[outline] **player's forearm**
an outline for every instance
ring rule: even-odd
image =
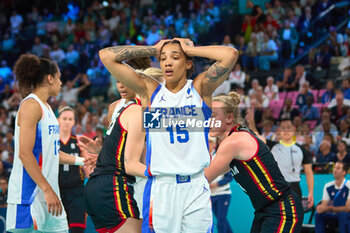
[[[128,175],[138,176],[141,177],[146,178],[146,175],[145,177],[144,173],[146,169],[146,166],[143,164],[139,162],[130,162],[126,161],[124,162],[125,168],[125,170]]]
[[[64,152],[60,151],[59,154],[59,163],[61,164],[78,165],[84,165],[82,161],[83,159],[84,158],[73,156],[72,156]]]
[[[203,46],[199,47],[188,47],[185,52],[188,56],[193,57],[193,56],[200,57],[204,57],[212,60],[216,60],[218,65],[219,65],[225,69],[229,70],[233,67],[237,60],[239,54],[237,50],[231,47],[221,46]]]
[[[128,60],[136,58],[143,57],[156,56],[156,50],[157,49],[152,46],[116,46],[112,47],[108,47],[103,49],[99,51],[99,55],[103,63],[104,58],[105,59],[109,59],[114,60],[114,61],[119,63]]]
[[[309,194],[313,195],[314,185],[314,178],[312,170],[311,163],[310,165],[306,165],[309,167],[304,167],[304,171],[306,176],[306,178]]]
[[[36,160],[33,154],[34,153],[21,153],[20,151],[19,157],[25,169],[33,180],[39,187],[44,192],[52,188],[51,187],[51,186],[43,175],[37,161]]]

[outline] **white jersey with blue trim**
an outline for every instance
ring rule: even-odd
[[[58,182],[59,162],[59,144],[60,140],[59,135],[59,127],[58,122],[50,106],[45,104],[34,94],[29,94],[21,103],[26,100],[31,98],[36,100],[40,104],[42,111],[42,116],[36,127],[36,136],[33,151],[34,156],[40,167],[43,175],[51,186],[55,193],[60,197]],[[8,203],[19,204],[31,204],[36,196],[37,194],[40,201],[45,201],[44,195],[43,193],[30,176],[24,167],[19,157],[19,140],[20,126],[18,126],[17,121],[18,113],[15,122],[15,140],[14,163],[9,182],[8,193]]]
[[[176,93],[172,93],[165,87],[165,83],[159,84],[151,98],[150,104],[144,115],[144,126],[146,130],[146,138],[147,146],[146,161],[147,169],[145,173],[146,176],[163,175],[190,175],[195,174],[201,171],[210,164],[211,158],[208,149],[208,137],[209,127],[202,124],[204,122],[209,120],[211,116],[211,110],[204,102],[194,87],[191,80],[187,80],[187,82],[183,88]],[[147,115],[151,115],[153,118],[147,118]],[[157,123],[157,126],[151,125]],[[157,122],[154,122],[155,118]]]

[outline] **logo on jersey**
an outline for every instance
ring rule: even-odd
[[[239,171],[236,166],[233,166],[233,168],[231,168],[231,172],[233,175],[234,176],[238,174],[239,172]]]
[[[161,122],[160,120],[162,115],[159,110],[157,110],[153,112],[147,111],[144,112],[144,121],[143,125],[145,129],[157,129],[161,128]]]
[[[161,97],[160,101],[159,102],[165,101],[164,102],[166,101],[164,97],[165,96],[164,93]]]
[[[221,126],[221,121],[215,119],[210,117],[209,113],[204,113],[202,108],[197,107],[194,105],[186,105],[179,107],[156,107],[151,110],[153,111],[145,110],[144,113],[144,121],[143,125],[145,129],[163,129],[170,132],[172,127],[177,128],[177,131],[181,131],[181,129],[186,128],[186,130],[203,131],[203,128],[215,128]]]

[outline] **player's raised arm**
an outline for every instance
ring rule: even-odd
[[[237,61],[238,57],[238,51],[232,47],[220,46],[209,46],[193,47],[193,43],[188,39],[174,38],[180,42],[182,48],[186,55],[190,56],[203,57],[216,61],[208,70],[202,73],[197,76],[194,82],[196,89],[200,92],[201,96],[210,96],[218,86],[222,84],[223,82],[228,76],[232,70]]]
[[[105,66],[115,78],[119,79],[118,80],[141,96],[147,95],[149,91],[147,89],[146,82],[145,77],[138,74],[129,66],[121,62],[133,59],[138,58],[144,57],[157,56],[162,45],[167,40],[163,40],[154,46],[122,46],[108,47],[103,49],[99,51],[99,55],[101,60]],[[159,84],[155,81],[150,81],[154,83],[154,89]],[[153,90],[150,91],[152,94]]]

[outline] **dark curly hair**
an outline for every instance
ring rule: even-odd
[[[19,89],[23,97],[27,96],[29,94],[38,86],[42,84],[46,75],[51,74],[53,77],[59,70],[59,69],[56,63],[48,59],[44,58],[40,58],[34,55],[30,54],[22,54],[16,62],[14,66],[14,72],[16,79],[18,82]]]

